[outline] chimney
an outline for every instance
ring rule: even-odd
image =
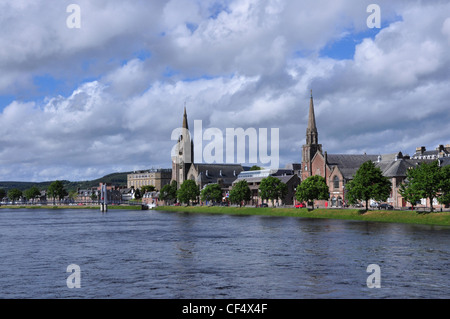
[[[420,146],[422,147],[417,147],[416,149],[416,153],[419,152],[421,153],[419,154],[423,154],[426,150],[425,146]]]
[[[222,178],[222,170],[221,171],[220,169],[219,174]]]
[[[377,161],[378,163],[381,162],[381,155],[378,155]]]
[[[208,178],[209,177],[208,172],[208,170],[206,170],[205,174]]]

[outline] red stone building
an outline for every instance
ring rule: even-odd
[[[400,185],[404,182],[407,170],[417,165],[421,162],[428,162],[439,160],[439,165],[450,165],[450,145],[440,145],[434,151],[426,151],[425,147],[420,147],[416,149],[416,153],[412,156],[404,155],[400,152],[392,154],[375,154],[371,155],[365,154],[328,154],[322,150],[322,146],[319,142],[315,116],[313,98],[311,93],[309,112],[308,124],[306,132],[306,144],[303,145],[302,152],[301,179],[303,180],[313,175],[319,175],[325,178],[330,192],[330,197],[328,201],[317,201],[318,206],[339,207],[346,205],[346,192],[345,185],[351,180],[358,169],[364,162],[369,161],[374,162],[376,166],[380,168],[384,176],[388,177],[392,184],[392,190],[387,202],[395,208],[401,208],[406,206],[410,206],[402,197],[399,192]],[[429,202],[424,198],[418,206],[427,207],[431,207]],[[438,209],[444,207],[434,202],[433,206]]]

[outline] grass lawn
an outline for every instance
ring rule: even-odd
[[[277,216],[315,218],[343,219],[350,220],[376,221],[381,222],[404,223],[450,226],[450,212],[439,212],[427,213],[411,211],[397,211],[375,210],[364,211],[357,209],[318,209],[310,210],[306,208],[297,209],[295,208],[280,208],[230,207],[223,207],[215,206],[211,207],[205,206],[161,206],[157,208],[160,211],[176,211],[194,213],[223,214],[244,215],[254,215]]]

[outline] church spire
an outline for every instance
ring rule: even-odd
[[[311,176],[317,172],[312,172],[312,160],[317,153],[322,154],[322,145],[318,143],[318,132],[315,119],[314,106],[312,93],[312,89],[311,92],[309,112],[308,125],[306,131],[306,144],[303,145],[302,152],[302,179],[306,179],[307,177]]]
[[[186,104],[185,102],[184,109],[183,121],[182,128],[184,129],[188,129],[186,130],[190,129],[188,127],[188,123],[186,109]]]
[[[306,132],[306,144],[318,144],[318,134],[315,117],[314,108],[313,98],[312,93],[312,89],[311,91],[310,104],[309,111],[309,115],[308,124]]]

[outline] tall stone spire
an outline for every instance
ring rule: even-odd
[[[178,139],[178,142],[176,146],[176,151],[174,155],[172,155],[172,180],[177,182],[178,189],[182,183],[186,180],[189,169],[194,160],[193,140],[191,139],[189,130],[188,123],[186,107],[186,102],[184,108],[183,120],[182,125],[182,131]]]
[[[188,127],[188,123],[186,109],[186,104],[185,102],[184,109],[183,121],[182,128],[183,128],[188,130],[189,128]]]
[[[308,123],[306,131],[306,144],[303,145],[302,150],[302,179],[306,178],[313,175],[312,168],[312,160],[314,156],[318,153],[322,154],[322,145],[318,143],[318,132],[316,124],[314,109],[314,105],[313,101],[312,90],[311,92]]]
[[[306,132],[306,144],[318,144],[318,134],[315,117],[314,108],[313,98],[312,93],[312,89],[311,91],[310,104],[309,111],[309,115],[308,124]]]

